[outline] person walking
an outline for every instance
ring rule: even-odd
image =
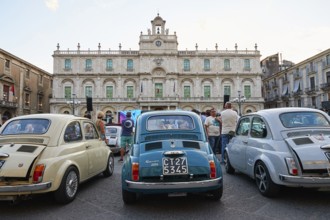
[[[210,116],[205,119],[205,123],[204,123],[206,131],[208,138],[209,143],[212,149],[214,154],[218,153],[217,152],[217,150],[221,151],[220,149],[216,149],[218,145],[217,143],[218,143],[220,136],[220,132],[221,126],[219,117],[216,117],[216,111],[215,109],[211,109],[210,114]]]
[[[123,161],[124,155],[126,151],[126,146],[130,147],[130,146],[133,142],[133,134],[134,122],[131,118],[131,112],[127,112],[126,115],[126,119],[122,121],[122,129],[121,140],[120,147],[121,145],[120,154],[120,159],[117,161],[121,162]]]
[[[235,131],[238,119],[239,118],[237,112],[233,110],[232,111],[232,106],[230,102],[227,102],[225,105],[225,110],[221,112],[221,115],[220,120],[222,125],[221,136],[221,143],[222,147],[221,151],[222,163],[224,162],[224,151],[232,135],[231,133]]]

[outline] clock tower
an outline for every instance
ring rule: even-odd
[[[152,27],[148,30],[148,34],[146,35],[142,34],[142,32],[141,32],[139,44],[140,48],[140,54],[170,54],[177,53],[178,51],[177,45],[178,47],[177,37],[175,31],[173,35],[169,34],[169,30],[165,29],[165,25],[166,21],[161,18],[158,13],[158,15],[151,22]]]

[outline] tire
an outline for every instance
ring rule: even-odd
[[[221,199],[223,192],[223,186],[221,186],[221,187],[215,190],[210,191],[209,193],[212,195],[211,200],[215,201],[219,201]]]
[[[122,190],[122,197],[125,204],[132,204],[136,202],[137,198],[137,197],[136,193],[130,192],[123,189]]]
[[[224,156],[224,160],[226,173],[230,174],[234,174],[235,173],[235,169],[233,168],[230,162],[227,151],[225,151]]]
[[[63,204],[67,204],[71,202],[75,199],[79,186],[79,179],[78,170],[74,167],[69,167],[66,171],[62,179],[61,183],[59,187],[54,193],[55,200],[59,203]]]
[[[269,197],[273,197],[278,194],[280,190],[280,186],[274,183],[271,178],[269,174],[269,172],[266,166],[262,161],[258,161],[256,164],[254,171],[254,175],[259,192],[264,196]]]
[[[103,172],[103,176],[105,177],[109,177],[112,176],[112,175],[114,171],[114,157],[112,153],[109,156],[107,163],[107,167],[106,168]]]

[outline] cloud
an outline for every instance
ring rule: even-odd
[[[58,0],[45,0],[45,3],[47,7],[48,8],[53,11],[56,11],[58,9],[59,5],[59,4]]]

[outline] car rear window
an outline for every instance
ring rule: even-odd
[[[108,134],[112,134],[110,133],[115,134],[116,134],[118,130],[117,128],[113,127],[106,127],[106,133]]]
[[[330,127],[329,119],[320,113],[316,112],[290,112],[288,113],[284,113],[279,116],[282,123],[284,127],[290,128],[299,127]]]
[[[162,115],[158,116],[153,116],[147,119],[147,130],[151,131],[156,130],[191,130],[195,128],[195,126],[191,117],[190,116],[180,115]]]
[[[42,134],[46,133],[50,125],[50,121],[47,119],[22,119],[18,120],[14,120],[12,121],[8,124],[6,126],[2,132],[2,134],[8,135],[23,134]]]

